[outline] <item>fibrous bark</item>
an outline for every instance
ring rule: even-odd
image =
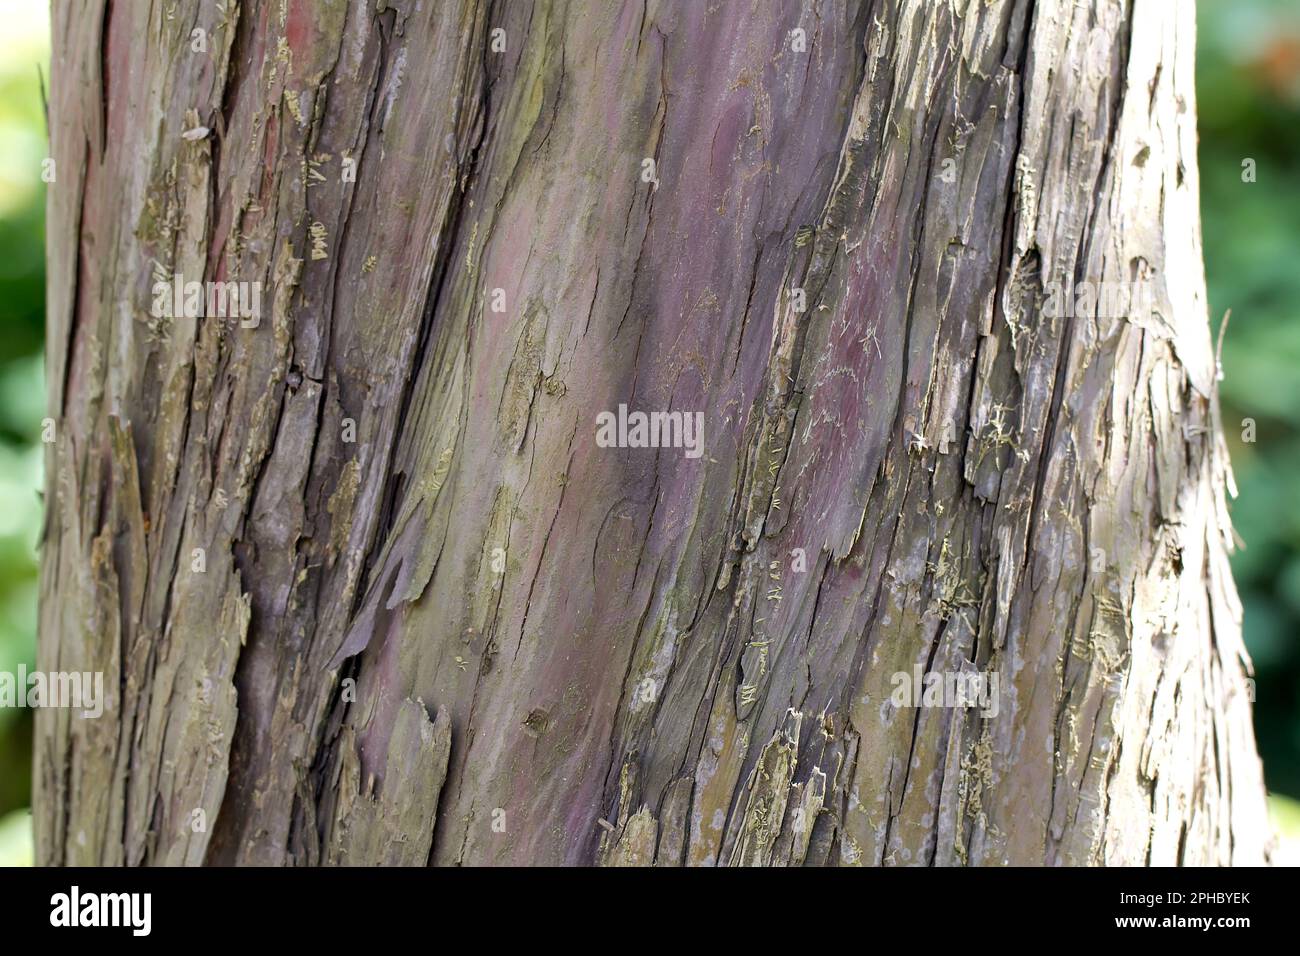
[[[1230,474],[1220,431],[1199,244],[1191,4],[1143,0],[848,0],[607,3],[349,0],[148,4],[90,1],[55,5],[51,124],[58,179],[50,190],[49,392],[59,435],[49,454],[39,659],[47,669],[103,670],[115,679],[104,719],[41,712],[35,804],[39,858],[47,863],[1217,864],[1263,861],[1268,837],[1236,595],[1228,571]],[[151,316],[151,283],[172,276],[263,283],[263,321]],[[619,408],[703,411],[705,453],[598,446],[595,417]],[[895,706],[892,675],[975,671],[999,681],[999,708]],[[1120,317],[1045,308],[1050,283],[1150,281],[1153,301]]]

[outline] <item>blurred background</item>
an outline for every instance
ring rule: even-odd
[[[1293,0],[1201,0],[1199,5],[1197,83],[1204,248],[1212,326],[1217,330],[1226,310],[1232,311],[1223,346],[1222,411],[1239,491],[1231,512],[1242,545],[1233,557],[1233,568],[1244,606],[1244,637],[1256,668],[1255,727],[1274,815],[1285,841],[1282,862],[1300,866],[1300,604],[1300,5]],[[1255,182],[1243,182],[1245,160],[1254,160]],[[1254,442],[1243,439],[1247,419],[1254,421]]]
[[[41,178],[42,160],[48,155],[40,76],[48,74],[48,12],[42,0],[0,0],[0,671],[15,672],[20,664],[34,668],[37,588],[36,541],[40,524],[43,462],[39,442],[45,403],[42,346],[44,327],[44,184]],[[32,713],[25,708],[0,708],[0,865],[28,864],[32,856],[29,817]]]
[[[1237,532],[1244,544],[1232,561],[1245,608],[1245,638],[1256,667],[1256,729],[1276,823],[1285,840],[1284,861],[1300,862],[1293,848],[1300,844],[1300,628],[1300,5],[1293,0],[1203,0],[1199,5],[1198,91],[1203,232],[1212,326],[1217,330],[1226,310],[1233,312],[1223,351],[1222,410],[1240,493],[1232,509]],[[44,408],[42,345],[44,322],[44,185],[39,174],[47,152],[40,77],[48,74],[48,12],[39,0],[0,0],[0,322],[0,672],[34,667],[41,473],[39,434]],[[30,814],[31,718],[27,709],[0,709],[0,865],[23,865],[31,862]],[[1254,182],[1243,181],[1243,162],[1253,159]],[[1254,423],[1254,442],[1242,440],[1247,418]]]

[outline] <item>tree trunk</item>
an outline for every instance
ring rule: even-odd
[[[50,446],[39,655],[42,669],[105,672],[105,716],[41,710],[34,804],[43,863],[1229,864],[1263,862],[1270,842],[1237,600],[1228,567],[1230,472],[1220,428],[1200,251],[1191,4],[1133,0],[850,0],[600,3],[370,0],[56,4],[50,118],[58,181],[49,189],[49,394],[58,437]],[[702,456],[682,447],[606,447],[598,425],[618,410],[702,412]],[[261,282],[260,321],[156,307],[154,283]],[[1084,283],[1147,284],[1152,298],[1120,315],[1054,293]],[[995,692],[979,707],[906,695],[969,674]]]

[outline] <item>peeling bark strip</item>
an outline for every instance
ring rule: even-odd
[[[1245,683],[1249,670],[1228,563],[1230,471],[1220,433],[1199,246],[1191,3],[1148,0],[815,0],[792,4],[301,0],[153,3],[57,3],[50,120],[60,182],[49,190],[49,399],[60,437],[49,452],[39,667],[108,673],[108,712],[97,722],[41,711],[35,807],[43,863],[1188,864],[1261,862],[1269,840]],[[260,283],[269,312],[258,321],[150,313],[156,277]],[[597,444],[597,416],[619,410],[702,412],[703,453]],[[1001,706],[897,706],[892,676],[984,675]],[[1094,307],[1044,308],[1052,288],[1141,281],[1151,294],[1121,318]]]

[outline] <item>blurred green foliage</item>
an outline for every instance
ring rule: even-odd
[[[1198,85],[1203,233],[1212,320],[1232,309],[1223,355],[1223,410],[1240,492],[1232,513],[1243,544],[1233,561],[1245,608],[1246,640],[1257,669],[1256,724],[1269,787],[1285,795],[1300,796],[1300,623],[1300,316],[1300,187],[1300,8],[1291,0],[1203,0],[1199,6]],[[31,0],[0,2],[0,220],[0,554],[0,671],[34,666],[37,586],[36,543],[40,519],[41,458],[38,432],[45,405],[41,348],[44,324],[44,185],[40,178],[46,138],[37,69],[48,62],[45,9]],[[27,710],[0,710],[0,865],[31,862],[29,799],[31,719]],[[1279,798],[1274,807],[1283,828],[1300,830],[1300,804]],[[1255,421],[1256,442],[1241,441],[1244,419]],[[1242,182],[1245,159],[1254,159],[1256,182]]]
[[[1300,648],[1295,639],[1300,630],[1300,190],[1300,9],[1292,0],[1241,0],[1231,3],[1206,0],[1199,5],[1198,86],[1203,235],[1212,322],[1232,310],[1223,346],[1221,394],[1224,420],[1239,490],[1231,514],[1243,545],[1232,563],[1244,606],[1245,639],[1256,668],[1255,723],[1269,789],[1300,797]],[[1255,182],[1243,182],[1245,161],[1253,160]],[[1254,422],[1255,442],[1243,441],[1246,419]]]
[[[20,664],[35,667],[37,579],[36,543],[41,519],[42,454],[39,439],[45,405],[42,348],[44,328],[44,184],[41,179],[42,160],[48,155],[39,70],[47,71],[47,14],[41,4],[5,1],[0,7],[0,155],[0,562],[0,670],[13,672]],[[0,862],[21,862],[30,852],[19,837],[30,830],[25,809],[29,801],[32,722],[28,709],[0,709]]]

